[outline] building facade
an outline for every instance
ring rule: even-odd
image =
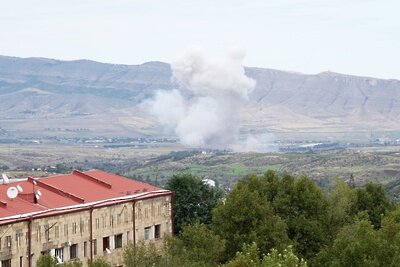
[[[26,181],[22,181],[0,185],[0,267],[18,267],[35,266],[40,254],[49,253],[55,257],[59,263],[79,258],[86,267],[88,261],[102,257],[116,266],[123,266],[123,247],[130,243],[136,244],[140,240],[147,242],[161,242],[162,237],[173,233],[172,210],[172,192],[137,181],[97,170],[85,172],[74,171],[70,174],[53,176],[37,179],[29,177]],[[18,190],[17,196],[14,190]]]

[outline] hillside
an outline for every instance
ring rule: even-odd
[[[221,152],[206,154],[194,151],[173,152],[155,157],[125,171],[123,175],[139,178],[149,182],[163,184],[175,173],[190,173],[215,180],[222,188],[230,188],[239,180],[249,174],[262,174],[269,170],[292,173],[299,176],[304,175],[313,180],[326,189],[330,189],[336,178],[347,180],[353,175],[356,186],[362,186],[368,181],[383,184],[389,194],[398,198],[400,185],[399,178],[400,158],[397,147],[380,148],[342,149],[320,152],[298,153],[221,153]]]
[[[155,135],[160,134],[159,127],[139,106],[142,101],[149,98],[158,89],[169,90],[177,86],[171,80],[171,71],[168,64],[159,62],[150,62],[139,65],[120,65],[100,63],[86,60],[68,61],[40,58],[20,58],[0,56],[0,127],[14,135],[70,135],[74,134],[120,136],[147,134]],[[257,80],[257,84],[243,113],[242,130],[254,132],[273,132],[277,135],[281,134],[318,133],[322,135],[336,135],[337,133],[358,132],[362,135],[377,131],[400,131],[400,81],[346,75],[328,72],[313,75],[258,68],[246,68],[247,75]]]

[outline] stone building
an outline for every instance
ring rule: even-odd
[[[0,267],[18,267],[35,266],[40,254],[51,253],[59,263],[79,258],[86,267],[87,262],[101,256],[116,266],[123,266],[123,247],[130,242],[135,244],[140,240],[147,242],[160,242],[162,235],[173,234],[172,211],[172,192],[147,184],[98,170],[93,170],[85,172],[75,170],[69,175],[58,175],[37,179],[31,177],[23,181],[0,184]]]

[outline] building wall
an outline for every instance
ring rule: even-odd
[[[0,267],[2,264],[2,262],[12,259],[12,263],[10,266],[16,267],[20,266],[20,261],[22,261],[23,266],[28,266],[24,264],[26,264],[27,260],[27,244],[28,240],[25,238],[27,237],[28,221],[18,222],[17,223],[0,226]]]
[[[32,266],[36,265],[37,260],[42,253],[48,252],[55,256],[59,256],[65,262],[75,257],[80,259],[85,267],[93,252],[93,258],[102,257],[109,261],[115,266],[123,266],[123,247],[132,242],[135,237],[136,243],[140,241],[161,243],[161,238],[165,235],[172,233],[171,210],[171,195],[154,197],[148,199],[117,204],[101,207],[94,207],[92,211],[88,209],[75,212],[40,218],[33,218],[31,225],[31,244]],[[28,221],[0,226],[1,247],[0,252],[0,267],[1,261],[11,259],[11,266],[19,267],[22,260],[22,267],[29,266],[28,256]],[[92,227],[92,245],[90,241],[90,231]],[[11,247],[6,244],[11,237]],[[135,210],[135,221],[132,215]]]

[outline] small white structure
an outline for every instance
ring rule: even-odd
[[[204,184],[206,184],[212,187],[215,187],[216,184],[214,180],[208,179],[206,178],[202,180]]]

